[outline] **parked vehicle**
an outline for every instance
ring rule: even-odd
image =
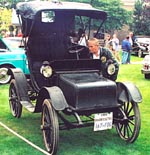
[[[7,74],[8,68],[21,68],[22,70],[25,74],[29,74],[29,71],[26,58],[25,51],[23,46],[22,38],[18,37],[10,37],[6,38],[0,38],[0,84],[5,84],[11,81],[11,77],[12,76]]]
[[[150,38],[137,38],[135,41],[135,42],[132,49],[132,54],[136,54],[138,57],[142,57],[149,54],[150,48]]]
[[[146,55],[144,58],[143,62],[142,63],[142,69],[141,70],[142,74],[144,74],[145,79],[150,79],[150,55]]]
[[[19,118],[21,117],[23,107],[29,111],[35,113],[41,112],[41,128],[46,149],[49,153],[53,155],[57,153],[59,140],[59,131],[69,129],[93,126],[94,131],[110,129],[114,126],[116,129],[119,136],[128,143],[133,143],[139,135],[141,122],[140,117],[140,113],[138,103],[142,102],[142,97],[138,88],[133,84],[129,82],[117,82],[103,76],[102,71],[102,62],[105,61],[105,57],[102,59],[92,59],[84,56],[90,52],[87,47],[71,41],[75,38],[74,34],[81,26],[85,32],[84,36],[88,39],[92,37],[94,31],[96,37],[102,27],[103,23],[107,18],[107,13],[97,9],[88,4],[74,2],[44,1],[30,1],[30,2],[17,3],[17,14],[21,21],[22,31],[25,41],[27,57],[30,73],[30,77],[27,79],[21,70],[9,69],[8,74],[13,75],[13,78],[10,83],[9,92],[9,97],[10,109],[14,117]],[[115,66],[110,62],[106,67],[107,77],[112,76],[116,70]]]

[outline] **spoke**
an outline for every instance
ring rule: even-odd
[[[45,125],[50,129],[47,129],[52,131],[51,122],[50,118],[47,107],[45,108],[44,119]]]
[[[49,123],[49,118],[48,111],[47,107],[45,107],[44,120],[45,120],[48,125]]]
[[[122,132],[123,128],[123,124],[119,124],[121,125],[120,129]]]
[[[132,115],[127,118],[130,120],[135,120],[135,115]]]
[[[134,126],[135,124],[136,123],[130,120],[128,120],[129,123]]]
[[[123,105],[126,105],[124,109],[124,111],[126,114],[129,108],[129,103]]]
[[[127,113],[127,115],[128,117],[130,113],[133,109],[133,106],[131,106],[131,107]]]
[[[128,130],[130,130],[131,134],[133,134],[133,130],[132,129],[129,125],[128,123],[127,127],[128,125]]]
[[[128,129],[129,126],[127,124],[126,128],[127,134],[127,138],[131,137],[130,136],[129,127]]]
[[[124,124],[123,126],[123,134],[124,138],[126,134],[126,129]]]

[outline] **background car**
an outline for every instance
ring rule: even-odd
[[[145,79],[150,79],[150,55],[147,55],[144,57],[142,69],[141,70],[142,74],[144,74]]]
[[[136,54],[138,57],[142,57],[149,54],[150,48],[150,38],[143,38],[137,37],[133,46],[132,50],[132,54]]]
[[[22,70],[26,75],[29,74],[28,65],[27,66],[27,61],[23,44],[23,41],[21,37],[10,37],[6,38],[0,38],[0,84],[4,84],[8,83],[11,79],[11,76],[9,75],[7,75],[8,68],[21,68]]]

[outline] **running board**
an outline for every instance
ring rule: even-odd
[[[35,112],[35,106],[31,103],[27,101],[20,101],[23,106],[29,111],[33,113]]]

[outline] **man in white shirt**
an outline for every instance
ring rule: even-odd
[[[88,47],[90,51],[90,55],[91,53],[90,57],[94,59],[99,59],[101,60],[101,64],[102,72],[103,76],[110,79],[115,81],[117,79],[117,75],[119,70],[119,65],[113,56],[111,52],[108,48],[104,48],[100,46],[99,41],[99,40],[95,38],[91,38],[93,39],[88,40]],[[114,64],[116,69],[116,70],[114,74],[110,76],[109,74],[108,76],[106,69],[109,64]]]

